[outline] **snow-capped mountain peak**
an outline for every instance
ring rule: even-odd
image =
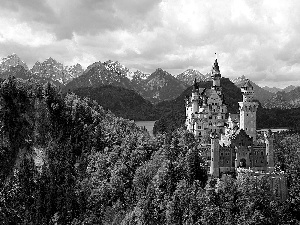
[[[242,76],[232,79],[230,79],[232,83],[237,84],[241,83],[246,81],[248,79],[244,76],[246,75],[242,75]]]
[[[80,64],[78,64],[74,66],[65,66],[61,63],[56,61],[56,60],[51,57],[50,57],[41,63],[37,61],[34,65],[31,70],[31,73],[44,80],[46,80],[58,82],[61,84],[65,84],[77,77],[83,73],[83,70]]]
[[[128,77],[127,78],[131,81],[133,79],[134,75],[135,74],[123,65],[116,61],[109,60],[103,63],[103,64],[106,68],[108,70],[116,73],[122,76]]]
[[[14,53],[10,55],[1,59],[0,64],[0,71],[3,72],[9,70],[10,67],[14,67],[19,65],[23,66],[25,70],[28,70],[28,67],[25,62],[20,59],[17,55],[17,54]]]
[[[182,73],[177,75],[176,78],[189,85],[192,85],[196,77],[197,81],[206,81],[208,78],[197,70],[193,69],[188,69]]]

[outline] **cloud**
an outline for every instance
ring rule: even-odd
[[[244,75],[258,83],[282,84],[282,81],[298,82],[300,53],[297,47],[300,43],[300,3],[296,0],[284,1],[274,0],[158,0],[27,0],[12,0],[3,2],[0,11],[0,37],[1,57],[16,51],[28,64],[51,57],[68,64],[78,61],[86,66],[95,61],[117,60],[131,68],[140,69],[151,72],[160,67],[176,75],[189,67],[200,70],[203,74],[209,72],[214,59],[214,53],[217,52],[221,70],[223,76],[232,78]]]

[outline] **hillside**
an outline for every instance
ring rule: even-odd
[[[0,157],[0,224],[120,224],[124,225],[139,224],[155,225],[186,224],[299,224],[299,175],[300,165],[299,152],[300,134],[280,134],[275,136],[274,153],[275,168],[282,168],[289,184],[289,199],[283,202],[275,196],[273,187],[269,185],[267,176],[257,177],[246,171],[234,176],[224,176],[219,179],[208,176],[204,157],[205,149],[199,147],[199,143],[193,136],[182,129],[178,129],[170,135],[163,135],[153,138],[132,121],[117,117],[110,112],[105,110],[94,101],[83,99],[73,94],[61,95],[56,87],[50,84],[44,85],[28,80],[22,80],[11,77],[0,81],[1,132],[0,139],[1,146]],[[232,86],[224,80],[224,91]]]
[[[150,102],[146,100],[133,90],[129,90],[121,87],[117,87],[110,85],[107,85],[99,87],[89,87],[81,88],[73,90],[74,93],[82,98],[87,97],[94,100],[106,110],[109,110],[117,116],[122,117],[126,119],[137,120],[135,121],[142,120],[146,121],[149,120],[154,120],[158,119],[153,106]]]
[[[186,89],[187,85],[180,81],[170,74],[160,68],[159,68],[154,72],[143,82],[144,92],[142,95],[145,99],[152,99],[152,103],[157,103],[162,101],[176,98],[178,96]]]
[[[257,127],[258,129],[263,128],[288,128],[292,130],[299,131],[300,131],[300,107],[296,108],[287,109],[279,108],[266,109],[259,105],[259,107],[257,111]]]
[[[264,104],[264,107],[267,108],[276,108],[287,109],[296,108],[300,107],[300,87],[296,87],[296,88],[288,92],[281,91],[276,93],[269,101]]]

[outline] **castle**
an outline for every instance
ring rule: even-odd
[[[248,79],[241,88],[243,99],[239,104],[239,114],[229,114],[226,119],[227,109],[222,92],[222,88],[220,83],[221,75],[217,59],[216,59],[212,68],[211,75],[213,82],[212,88],[208,89],[199,87],[195,78],[191,97],[186,99],[186,120],[185,124],[188,131],[194,133],[195,137],[205,141],[210,141],[210,153],[208,157],[209,164],[209,175],[219,178],[222,174],[234,172],[239,168],[247,168],[253,171],[270,172],[274,172],[274,163],[273,142],[274,138],[271,132],[266,132],[264,136],[264,141],[257,141],[256,122],[256,112],[259,104],[253,100],[254,92],[253,87]]]

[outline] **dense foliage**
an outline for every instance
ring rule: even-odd
[[[260,128],[288,128],[292,130],[299,131],[300,127],[300,108],[283,109],[277,108],[267,109],[261,107],[261,105],[258,109],[257,114],[257,126]]]
[[[138,121],[140,120],[145,121],[152,121],[158,119],[158,116],[153,105],[133,90],[129,90],[121,87],[117,87],[110,85],[102,86],[94,88],[91,87],[75,89],[73,92],[77,95],[81,97],[88,97],[94,100],[106,110],[110,110],[117,116],[121,116],[121,117]]]
[[[208,179],[203,153],[193,135],[180,129],[167,136],[159,135],[154,139],[130,121],[116,117],[93,101],[82,99],[73,94],[69,94],[64,97],[51,84],[42,85],[31,82],[10,78],[1,82],[0,91],[1,122],[0,173],[0,224],[210,224],[299,224],[299,178],[300,173],[299,144],[299,135],[290,134],[282,135],[276,139],[276,163],[286,171],[290,187],[290,196],[287,201],[281,202],[273,196],[267,179],[257,180],[246,173],[233,178],[227,175],[221,179]]]

